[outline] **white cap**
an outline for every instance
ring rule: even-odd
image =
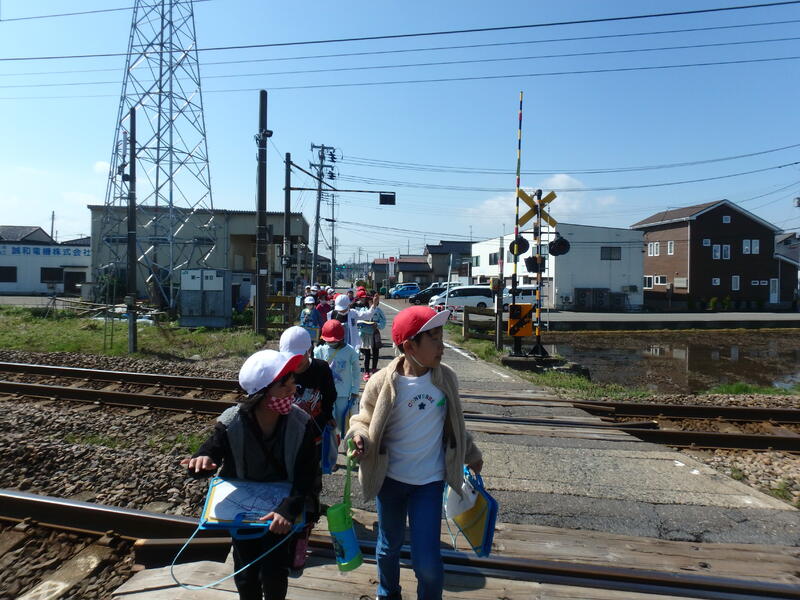
[[[316,304],[316,299],[312,296],[306,296],[304,300],[304,304]]]
[[[286,329],[282,334],[280,338],[279,347],[280,352],[289,353],[293,355],[300,354],[305,354],[311,348],[312,344],[311,338],[309,332],[301,326],[293,326]]]
[[[343,294],[338,296],[335,300],[335,304],[334,306],[335,310],[340,311],[344,311],[348,309],[352,301],[347,295]]]
[[[250,356],[241,367],[239,375],[239,385],[249,396],[265,388],[288,373],[294,371],[303,359],[303,354],[294,354],[272,350],[262,350]]]

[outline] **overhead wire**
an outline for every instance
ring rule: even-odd
[[[203,48],[197,48],[197,52],[217,51],[298,46],[413,38],[478,33],[521,30],[600,23],[615,22],[727,12],[786,6],[800,4],[800,0],[785,0],[781,1],[765,3],[657,13],[649,13],[611,17],[605,17],[502,26],[394,34],[296,41],[222,46]],[[96,53],[92,54],[28,57],[0,57],[0,62],[94,58],[127,56],[127,53]],[[154,51],[154,55],[163,51]],[[172,51],[166,49],[165,53]]]
[[[707,159],[650,165],[595,168],[557,168],[530,170],[521,171],[521,174],[532,175],[546,175],[559,173],[578,174],[598,174],[668,169],[709,164],[759,156],[791,149],[800,148],[800,143],[798,143],[742,154]],[[472,167],[463,167],[418,163],[409,163],[366,158],[362,157],[350,157],[344,156],[340,162],[357,166],[376,167],[401,170],[415,170],[423,172],[440,172],[464,174],[506,175],[515,174],[514,170],[494,168]]]
[[[75,16],[125,11],[133,10],[133,6],[109,8],[73,12],[37,15],[7,18],[0,17],[0,23],[15,22],[23,21]],[[203,2],[208,2],[213,0],[197,0],[175,1],[173,0],[173,4],[197,4]]]
[[[562,42],[571,41],[582,41],[683,33],[704,32],[708,31],[779,25],[800,23],[800,19],[784,20],[717,26],[638,32],[556,38],[475,44],[469,44],[415,48],[402,48],[387,50],[340,53],[282,57],[258,58],[218,61],[203,61],[203,67],[222,65],[245,64],[267,62],[287,61],[395,54],[419,52],[426,52],[524,45]],[[43,71],[8,73],[0,73],[0,77],[16,76],[49,75],[101,72],[118,72],[119,68],[104,68],[100,69],[77,69],[53,71]]]
[[[310,89],[365,87],[375,87],[387,85],[398,85],[436,83],[446,83],[487,80],[520,79],[540,77],[635,72],[690,68],[726,65],[737,65],[759,63],[792,61],[800,59],[800,55],[754,59],[747,59],[728,61],[715,61],[666,65],[562,71],[475,76],[385,81],[275,86],[270,86],[270,92]],[[90,94],[88,95],[28,96],[3,96],[0,100],[34,100],[57,99],[81,99],[119,97],[115,94]],[[232,93],[238,93],[260,91],[260,87],[244,88],[205,90],[203,94]]]
[[[203,80],[307,74],[393,69],[492,63],[560,58],[598,56],[666,51],[747,45],[792,41],[800,40],[800,36],[791,37],[698,44],[660,47],[552,54],[516,57],[503,57],[441,61],[385,65],[372,65],[348,67],[333,67],[314,69],[249,73],[230,73],[214,75],[204,75]],[[107,81],[59,82],[49,83],[0,85],[0,89],[83,86],[92,85],[119,85],[119,80],[109,80]],[[189,78],[184,78],[185,81],[194,81]]]

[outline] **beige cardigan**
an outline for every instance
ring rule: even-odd
[[[388,466],[388,453],[382,443],[382,437],[396,398],[396,385],[398,370],[405,358],[402,354],[370,378],[361,396],[359,413],[351,417],[347,438],[360,434],[364,440],[366,450],[360,460],[359,479],[365,501],[377,496],[385,478]],[[481,460],[481,453],[473,442],[471,434],[466,430],[458,389],[457,377],[450,367],[443,364],[431,370],[431,383],[444,392],[447,398],[447,412],[443,434],[445,449],[446,482],[460,494],[463,477],[463,466]]]

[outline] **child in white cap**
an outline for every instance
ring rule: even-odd
[[[401,598],[399,559],[405,536],[406,518],[410,525],[412,565],[418,581],[417,600],[441,600],[443,584],[443,568],[440,545],[442,499],[445,482],[460,495],[465,464],[478,473],[483,465],[481,455],[465,425],[455,372],[441,362],[443,351],[443,326],[449,316],[449,311],[437,312],[421,305],[401,310],[395,317],[392,326],[392,339],[401,354],[369,379],[361,396],[360,411],[351,418],[348,434],[356,445],[356,456],[360,458],[359,475],[364,500],[376,499],[379,529],[376,551],[378,582],[377,598],[381,600],[397,600]]]
[[[313,512],[318,494],[319,466],[314,441],[316,429],[308,414],[294,404],[295,386],[294,371],[305,357],[271,350],[262,350],[249,357],[239,372],[239,384],[246,394],[237,405],[226,410],[218,419],[212,434],[193,457],[181,461],[192,477],[208,477],[218,470],[221,477],[266,482],[291,482],[291,492],[273,511],[263,516],[262,520],[273,520],[268,531],[261,538],[233,541],[234,566],[237,571],[271,548],[275,549],[233,578],[241,599],[255,599],[282,600],[286,597],[290,564],[290,544],[281,543],[302,511]],[[306,514],[307,519],[316,519],[314,514]]]
[[[378,294],[375,294],[368,307],[364,308],[355,307],[351,298],[343,294],[336,297],[334,304],[334,308],[328,315],[328,320],[335,319],[339,321],[344,325],[344,342],[352,347],[358,352],[360,348],[361,344],[357,323],[360,320],[367,321],[373,319],[374,309],[379,306],[380,298]]]

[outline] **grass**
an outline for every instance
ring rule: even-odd
[[[730,477],[735,480],[740,481],[741,481],[745,479],[745,475],[743,471],[737,467],[733,467],[731,468]]]
[[[764,386],[758,386],[741,382],[718,385],[709,389],[704,392],[706,394],[726,394],[730,395],[743,394],[780,395],[790,395],[800,393],[800,383],[791,388],[784,388]]]
[[[149,438],[146,442],[147,447],[162,453],[167,453],[176,449],[181,454],[192,455],[199,449],[202,444],[208,437],[206,433],[180,433],[176,435],[158,436]]]
[[[118,356],[127,354],[127,321],[115,320],[113,327],[113,341],[104,351],[104,337],[106,327],[103,321],[76,317],[68,311],[54,311],[46,319],[44,309],[16,307],[0,307],[0,348],[36,352],[72,352]],[[166,322],[156,326],[139,325],[138,330],[138,354],[143,357],[171,359],[184,359],[197,355],[202,359],[249,356],[255,349],[263,346],[265,338],[254,333],[250,327],[226,329],[182,328],[175,322]]]
[[[780,480],[776,487],[770,488],[763,488],[764,492],[774,497],[792,504],[793,496],[786,480]],[[800,501],[793,504],[795,507],[800,508]]]
[[[581,399],[599,399],[604,398],[619,399],[649,396],[648,392],[635,388],[629,388],[615,384],[599,384],[577,374],[560,371],[549,371],[542,373],[521,370],[516,372],[520,376],[532,382],[537,385],[568,393],[573,397]],[[489,362],[501,364],[500,357],[505,355],[505,351],[497,351],[492,341],[473,339],[464,339],[461,333],[461,326],[449,323],[445,326],[449,339],[461,347],[468,350],[480,358]]]

